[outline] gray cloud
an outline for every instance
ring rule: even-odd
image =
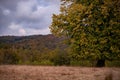
[[[49,31],[48,27],[50,24],[52,19],[51,18],[52,14],[55,13],[59,13],[59,10],[60,0],[0,0],[0,35],[24,35],[41,34],[47,34],[51,32]]]

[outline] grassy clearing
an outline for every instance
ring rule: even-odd
[[[108,67],[103,68],[99,68],[85,67],[75,67],[59,66],[34,66],[18,65],[1,65],[0,68],[0,80],[120,80],[120,68],[106,68]]]

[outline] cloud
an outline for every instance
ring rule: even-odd
[[[0,35],[24,35],[41,34],[49,34],[50,32],[49,28],[48,27],[50,26],[52,19],[52,17],[51,19],[53,13],[54,13],[58,14],[59,12],[60,0],[13,0],[11,3],[11,0],[0,0],[0,19],[1,17],[0,23],[1,27],[0,25]]]
[[[28,1],[20,1],[17,5],[16,10],[17,16],[22,17],[30,17],[30,13],[31,14],[34,12],[32,11],[34,6],[38,4],[37,3],[36,0],[30,0]]]
[[[19,28],[21,28],[21,26],[14,23],[11,23],[10,26],[8,26],[11,30],[15,30]]]
[[[14,32],[18,35],[23,35],[21,36],[26,35],[26,32],[24,28],[22,28],[24,27],[19,24],[13,23],[11,23],[9,27],[8,25],[9,31],[10,29],[9,34],[13,35],[15,34],[11,32]]]
[[[45,34],[50,34],[50,32],[49,28],[39,29],[38,30],[29,28],[30,29],[26,29],[28,30],[26,31],[28,35],[33,35],[42,34],[47,35]],[[31,31],[32,33],[33,34],[30,33]]]
[[[17,13],[16,11],[17,14],[16,15],[19,20],[19,22],[23,22],[25,25],[29,23],[29,24],[29,26],[27,27],[32,28],[37,28],[35,29],[41,28],[39,29],[47,27],[50,25],[51,21],[51,17],[53,13],[58,13],[58,6],[57,8],[55,3],[53,6],[53,4],[45,6],[41,5],[39,5],[35,0],[33,3],[33,0],[28,1],[30,2],[24,2],[22,1],[18,4],[17,9]],[[46,4],[46,2],[43,3]],[[30,25],[30,24],[34,24],[32,25]],[[50,3],[52,2],[47,2]],[[39,26],[34,26],[37,25]]]
[[[26,35],[26,31],[23,29],[19,29],[19,34],[22,35]]]
[[[6,9],[7,10],[3,10],[3,15],[9,15],[10,14],[10,10]]]

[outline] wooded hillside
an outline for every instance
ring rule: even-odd
[[[63,43],[68,42],[64,39],[66,38],[60,37],[55,37],[54,35],[50,34],[48,35],[41,35],[23,36],[1,36],[0,39],[0,64],[17,64],[34,65],[63,65],[80,66],[95,66],[96,61],[92,61],[88,59],[82,60],[77,60],[72,56],[75,55],[70,52],[71,51],[68,45],[67,45]],[[107,66],[120,66],[119,61],[108,61],[106,62]]]
[[[53,58],[57,56],[59,52],[60,51],[64,51],[67,46],[63,44],[62,45],[63,41],[64,38],[60,38],[56,37],[51,34],[47,35],[41,35],[25,36],[1,36],[0,39],[0,64],[42,64],[52,65],[54,64],[50,61],[52,60],[53,62]]]

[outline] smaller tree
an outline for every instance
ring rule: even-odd
[[[0,52],[0,56],[3,58],[0,58],[1,59],[0,62],[2,64],[17,64],[19,62],[19,58],[17,54],[18,53],[16,53],[11,49],[1,49]]]
[[[70,58],[68,53],[64,50],[62,51],[58,49],[55,49],[52,53],[51,59],[50,59],[54,64],[55,65],[70,65]]]

